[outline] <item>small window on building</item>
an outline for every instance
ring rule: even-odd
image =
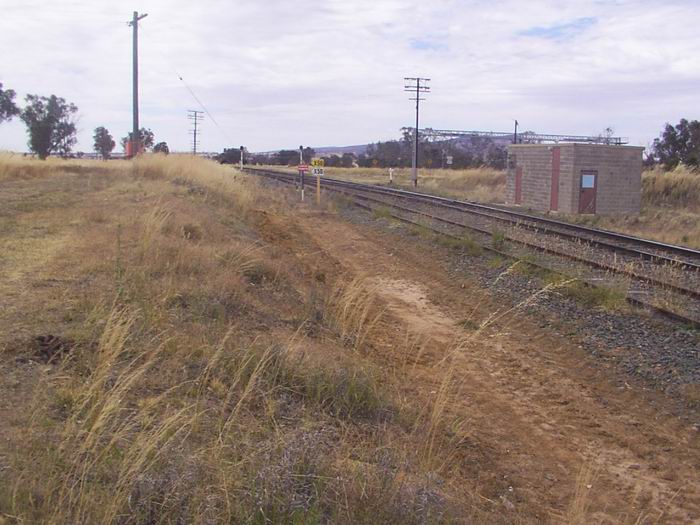
[[[595,180],[597,173],[596,171],[581,171],[581,188],[595,188]]]

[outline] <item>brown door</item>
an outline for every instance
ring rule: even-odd
[[[515,188],[515,204],[521,204],[522,200],[522,167],[516,167]]]
[[[594,170],[582,170],[580,180],[579,213],[586,214],[595,214],[596,210],[596,199],[597,177],[598,172]]]

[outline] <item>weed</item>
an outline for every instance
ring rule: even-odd
[[[506,261],[500,256],[493,256],[488,259],[487,263],[486,263],[489,268],[494,269],[503,268],[503,267],[506,263]]]
[[[274,282],[278,273],[267,262],[260,262],[248,264],[242,273],[248,280],[252,284],[258,285],[264,282]]]
[[[465,318],[458,323],[458,326],[468,331],[474,331],[479,329],[479,324],[475,321],[474,320],[469,318]]]
[[[346,210],[354,208],[354,201],[349,197],[343,194],[333,194],[332,199],[335,208],[339,210]]]
[[[373,209],[373,217],[376,219],[383,219],[390,220],[394,218],[390,209],[386,207],[381,206]]]
[[[198,241],[202,238],[203,234],[201,227],[195,224],[186,224],[182,226],[182,238],[193,241]]]
[[[437,242],[442,245],[453,250],[462,251],[471,256],[480,256],[483,252],[483,247],[467,235],[457,238],[450,236],[438,235],[436,238]]]
[[[492,233],[492,246],[495,250],[502,251],[506,248],[506,237],[504,232],[500,230],[496,229]]]
[[[536,256],[532,255],[527,255],[518,259],[513,266],[513,269],[524,276],[532,278],[540,278],[544,280],[548,279],[550,280],[556,278],[556,274],[540,265]]]
[[[375,306],[376,287],[363,278],[358,278],[345,285],[338,286],[335,293],[330,296],[326,302],[324,309],[323,317],[326,323],[340,338],[345,344],[356,350],[362,346],[370,331],[380,318],[381,312],[376,312]]]
[[[410,235],[422,238],[428,238],[432,236],[433,232],[427,226],[420,224],[410,224],[408,232]]]
[[[622,309],[627,306],[626,299],[627,295],[626,290],[619,287],[612,287],[601,285],[592,286],[584,284],[580,281],[573,281],[561,288],[561,293],[578,301],[588,306],[598,306],[613,311]]]

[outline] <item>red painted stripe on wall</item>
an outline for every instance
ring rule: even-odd
[[[558,211],[559,184],[560,176],[561,152],[560,147],[554,147],[552,150],[552,172],[551,179],[550,202],[550,210],[554,211]]]
[[[523,171],[522,167],[516,167],[515,190],[515,204],[521,204],[522,200],[522,177]]]

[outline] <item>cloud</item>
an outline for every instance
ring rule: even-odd
[[[571,38],[581,33],[595,24],[598,20],[594,17],[583,17],[565,23],[552,25],[545,27],[539,26],[530,28],[519,32],[520,36],[541,38],[555,40],[560,40],[566,38]]]
[[[436,128],[507,130],[516,117],[525,129],[552,133],[597,134],[609,125],[636,143],[647,144],[667,121],[698,117],[700,69],[699,38],[695,21],[700,19],[700,5],[694,1],[670,0],[662,3],[645,0],[532,0],[525,5],[517,0],[435,0],[429,3],[415,0],[265,0],[211,0],[205,4],[179,0],[139,0],[138,10],[150,14],[140,24],[141,122],[177,151],[189,148],[187,109],[201,109],[186,87],[190,86],[217,122],[206,116],[201,129],[202,148],[210,151],[243,144],[253,150],[309,145],[343,145],[397,137],[401,127],[412,123],[413,107],[402,87],[404,76],[430,76],[432,91],[422,106],[422,124]],[[0,26],[0,47],[5,50],[0,80],[21,98],[28,93],[60,95],[80,107],[79,149],[91,150],[93,128],[104,124],[117,138],[125,135],[131,126],[131,55],[130,10],[118,2],[26,0],[5,5]],[[0,125],[0,149],[26,149],[25,129],[17,120]]]
[[[447,44],[433,37],[427,37],[423,38],[412,38],[409,40],[409,44],[412,49],[423,51],[445,51],[449,49]]]

